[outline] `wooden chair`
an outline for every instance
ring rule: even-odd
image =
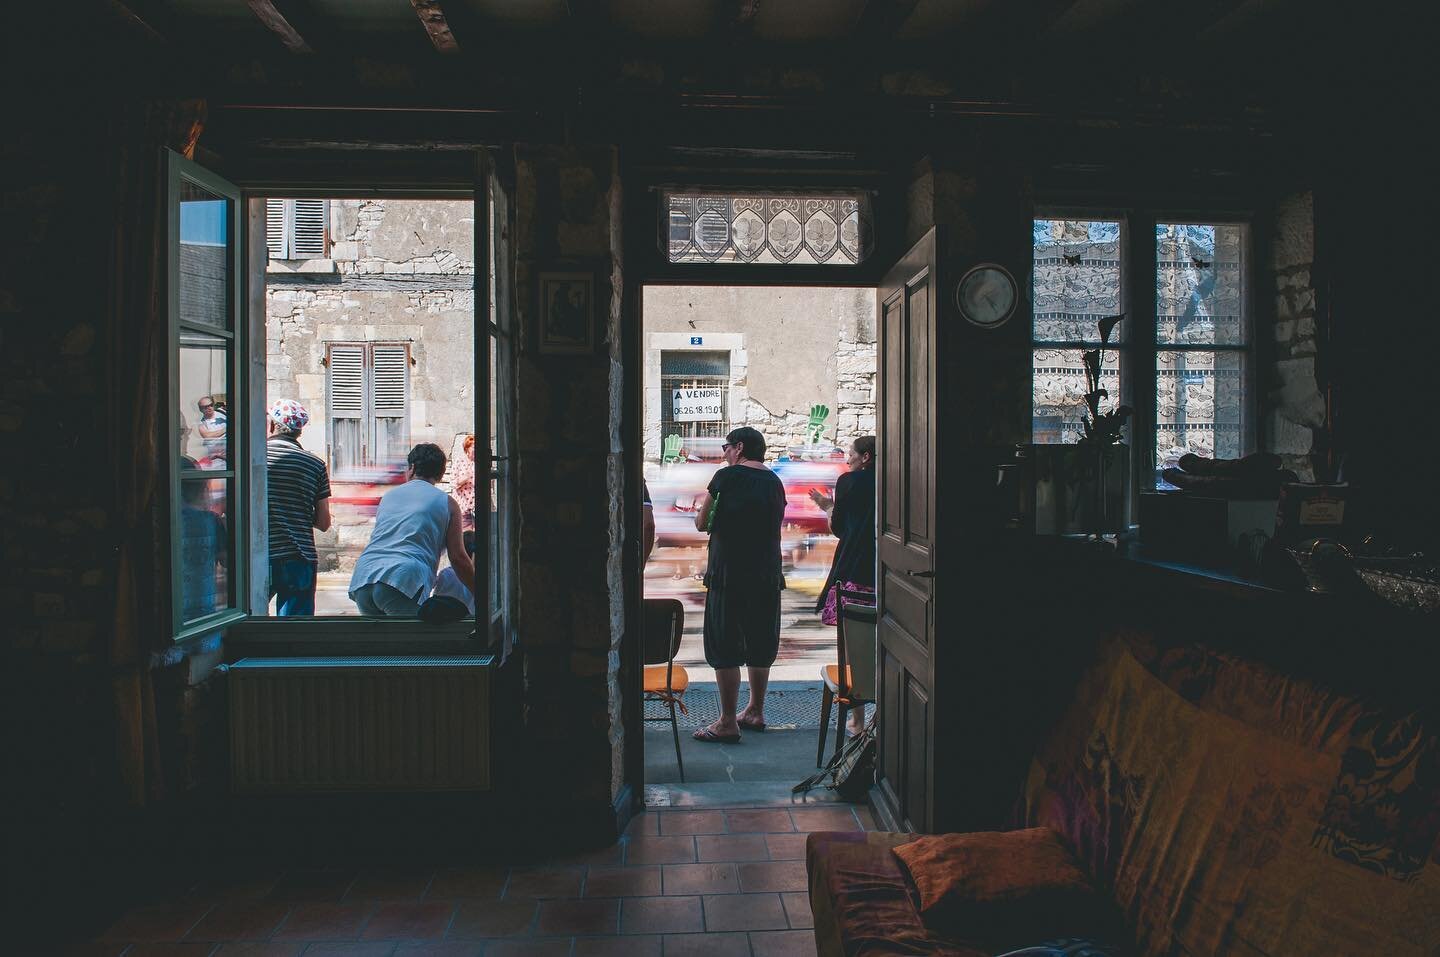
[[[877,611],[874,593],[841,590],[837,598],[837,664],[822,665],[821,676],[824,682],[821,723],[816,765],[822,763],[832,702],[838,705],[834,753],[839,753],[843,744],[845,725],[849,711],[857,705],[870,704],[876,700]]]
[[[681,783],[685,781],[676,713],[677,705],[681,713],[689,714],[682,698],[688,686],[688,673],[684,667],[673,663],[681,643],[684,623],[684,606],[678,599],[644,599],[642,615],[644,661],[643,684],[643,702],[657,701],[668,706],[669,716],[644,717],[644,722],[667,721],[671,722]]]

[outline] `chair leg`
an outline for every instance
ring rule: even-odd
[[[680,782],[684,783],[683,759],[681,755],[681,747],[678,732],[678,721],[676,715],[676,709],[675,702],[669,702],[670,718],[676,753]]]
[[[832,704],[832,694],[828,687],[823,689],[822,704],[822,718],[820,726],[819,744],[817,749],[816,766],[822,765],[828,729],[828,725]]]
[[[839,703],[837,710],[837,720],[835,734],[835,746],[834,752],[837,757],[842,749],[845,738],[846,720],[850,709],[846,703]]]

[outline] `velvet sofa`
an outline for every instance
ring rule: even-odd
[[[1229,654],[1197,646],[1159,648],[1131,635],[1106,641],[1060,720],[1035,752],[1012,824],[1016,827],[1048,826],[1067,846],[1119,921],[1122,952],[1149,955],[1440,955],[1440,725],[1432,704],[1383,705]],[[806,847],[817,948],[821,955],[935,954],[968,957],[996,954],[1041,942],[996,935],[983,919],[961,929],[938,929],[919,912],[916,886],[892,849],[914,835],[883,833],[812,833]]]

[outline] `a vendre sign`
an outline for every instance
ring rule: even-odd
[[[673,421],[685,422],[720,421],[723,419],[722,408],[723,397],[721,388],[678,388],[673,390],[672,401]]]

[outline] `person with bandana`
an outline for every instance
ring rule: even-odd
[[[301,447],[299,437],[309,420],[308,412],[295,400],[283,399],[272,404],[268,416],[267,456],[270,594],[276,598],[278,617],[314,615],[318,561],[313,530],[327,531],[331,525],[329,499],[331,494],[327,467],[321,458]]]

